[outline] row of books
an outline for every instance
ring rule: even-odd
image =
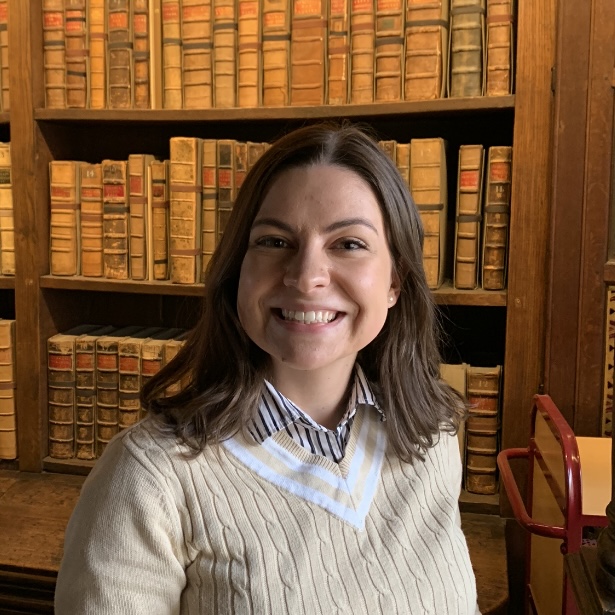
[[[15,355],[15,321],[8,319],[0,319],[0,459],[8,460],[17,459],[16,420],[15,395],[15,376],[16,372]]]
[[[497,455],[500,449],[500,432],[502,367],[475,367],[461,362],[461,364],[441,364],[440,373],[443,380],[460,393],[466,397],[470,405],[469,416],[458,432],[459,443],[463,466],[463,484],[467,492],[485,495],[496,494],[498,490]]]
[[[91,460],[99,457],[112,437],[144,416],[138,396],[142,385],[174,357],[184,343],[185,330],[173,328],[129,326],[117,329],[111,326],[80,325],[66,332],[55,335],[48,339],[48,384],[49,456],[53,458]],[[175,393],[179,389],[173,386],[167,394]]]
[[[180,137],[170,139],[170,161],[157,161],[151,155],[134,154],[126,161],[106,160],[99,164],[70,161],[51,161],[50,166],[50,274],[62,276],[105,277],[109,279],[166,280],[182,284],[194,284],[202,281],[206,268],[225,227],[237,193],[247,173],[269,145],[262,143]],[[489,147],[485,172],[485,151],[481,144],[460,147],[458,177],[454,283],[457,288],[496,290],[505,288],[512,147]],[[394,162],[410,189],[419,209],[425,231],[424,264],[429,286],[435,290],[444,282],[448,199],[445,140],[436,139],[414,139],[409,143],[382,140],[381,145]]]
[[[514,0],[276,0],[60,0],[43,0],[43,25],[46,107],[51,108],[171,109],[244,108],[381,102],[489,95],[498,96],[513,92]]]

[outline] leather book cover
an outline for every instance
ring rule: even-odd
[[[262,104],[266,107],[288,106],[290,100],[290,51],[291,29],[291,0],[263,0],[262,29]]]
[[[486,290],[502,290],[506,288],[506,270],[508,250],[508,233],[510,214],[512,166],[512,146],[495,146],[488,149],[487,175],[487,182],[485,192],[482,255],[482,288]]]
[[[10,143],[0,143],[0,273],[7,276],[15,275],[15,244],[14,221],[14,211],[12,187],[12,174],[11,151]]]
[[[1,319],[0,324],[0,459],[17,459],[16,421],[15,404],[15,374],[16,370],[15,357],[15,320]]]
[[[132,107],[133,89],[133,77],[132,66],[133,62],[132,21],[130,10],[130,0],[108,0],[107,9],[107,81],[108,109],[128,109]]]
[[[173,137],[170,141],[170,278],[174,283],[187,284],[194,284],[200,281],[202,258],[201,236],[202,198],[201,178],[202,174],[202,149],[201,138]]]
[[[218,241],[220,241],[230,214],[232,210],[236,194],[235,189],[235,165],[236,161],[235,152],[235,141],[226,139],[217,141],[218,209],[218,218],[217,223]]]
[[[350,0],[330,0],[329,2],[327,60],[327,103],[331,105],[343,105],[349,103],[349,91],[350,79],[349,75],[350,59]]]
[[[137,109],[151,109],[150,92],[151,54],[150,49],[150,25],[149,0],[132,0],[131,12],[132,16],[132,31],[133,43],[132,64],[133,86],[133,107]]]
[[[268,144],[264,143],[252,142],[247,142],[247,167],[248,173],[264,153]]]
[[[183,106],[187,109],[196,109],[211,108],[213,104],[213,82],[212,63],[213,59],[212,0],[183,0],[181,28],[182,36],[182,68],[183,90]]]
[[[486,35],[487,52],[486,65],[486,96],[501,96],[512,94],[513,90],[514,58],[514,0],[487,0]]]
[[[449,29],[449,10],[450,0],[407,0],[405,40],[405,62],[404,85],[405,99],[409,101],[438,99],[445,96],[448,59]]]
[[[403,143],[397,143],[396,148],[396,158],[395,162],[398,170],[408,188],[410,187],[410,143],[401,144]]]
[[[87,25],[89,56],[89,72],[88,95],[89,107],[93,109],[106,109],[107,93],[106,82],[107,78],[106,55],[106,29],[105,0],[87,0]]]
[[[129,220],[129,210],[127,180],[127,161],[103,160],[102,165],[103,191],[103,245],[104,273],[106,278],[113,279],[126,279],[130,278],[129,269],[129,241],[130,237]]]
[[[103,255],[103,200],[102,165],[82,163],[80,168],[81,172],[80,185],[81,191],[80,195],[81,247],[81,275],[88,277],[100,277],[104,276]]]
[[[179,353],[181,349],[186,343],[187,333],[186,331],[182,331],[171,339],[167,340],[163,348],[162,366],[164,367],[172,361]],[[167,397],[173,396],[181,391],[183,383],[181,382],[177,382],[167,387],[166,392]]]
[[[182,109],[183,102],[182,68],[181,9],[180,0],[162,0],[162,71],[163,109]]]
[[[43,26],[43,53],[45,100],[46,108],[55,109],[67,108],[66,96],[66,68],[64,24],[64,0],[42,0]]]
[[[66,74],[66,99],[68,108],[87,108],[87,43],[86,10],[85,0],[65,0],[65,18],[64,22]]]
[[[50,191],[50,274],[61,276],[75,276],[81,274],[80,259],[81,255],[80,236],[80,204],[79,200],[80,190],[80,162],[72,161],[51,161],[49,165]]]
[[[394,140],[379,140],[379,145],[386,154],[389,159],[395,164],[397,159],[397,142]]]
[[[141,388],[163,367],[164,361],[164,349],[168,341],[184,333],[184,330],[179,328],[163,329],[157,333],[152,335],[143,341],[141,348]],[[142,415],[146,415],[146,409],[142,407]]]
[[[403,99],[403,76],[405,59],[404,52],[405,17],[405,0],[376,0],[376,28],[375,51],[375,102],[399,101]]]
[[[215,139],[203,139],[202,170],[202,262],[201,281],[204,281],[207,267],[215,250],[217,243],[217,143]]]
[[[454,288],[472,290],[479,287],[479,271],[480,239],[482,216],[482,193],[483,181],[484,149],[482,145],[461,145],[459,152],[459,159],[457,181],[457,205],[455,230],[454,283]]]
[[[148,255],[148,280],[167,280],[169,269],[169,182],[168,178],[169,170],[169,161],[154,161],[150,163],[149,173],[148,210],[148,221],[151,225],[151,240]]]
[[[237,54],[238,106],[245,108],[254,108],[261,106],[261,60],[262,56],[261,31],[261,11],[262,3],[257,0],[238,0],[238,45]]]
[[[350,49],[350,102],[354,104],[363,103],[370,103],[374,101],[374,57],[375,35],[375,0],[351,0]]]
[[[0,0],[0,98],[1,108],[3,112],[10,111],[9,82],[9,61],[8,38],[8,27],[9,23],[8,8],[8,0]]]
[[[214,11],[213,28],[214,86],[214,108],[232,108],[237,106],[237,26],[236,0],[213,0]]]

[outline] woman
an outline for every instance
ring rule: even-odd
[[[67,530],[64,560],[57,580],[57,613],[196,614],[475,613],[475,582],[457,511],[462,469],[454,431],[466,408],[439,378],[434,308],[422,267],[422,231],[419,215],[397,170],[373,140],[354,127],[318,126],[303,128],[277,141],[261,158],[245,180],[208,273],[202,318],[179,356],[143,388],[142,399],[151,416],[110,443],[88,479]],[[190,382],[179,395],[166,397],[166,389],[178,381]]]

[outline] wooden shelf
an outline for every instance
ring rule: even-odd
[[[95,460],[90,461],[77,459],[70,459],[62,460],[49,457],[45,457],[43,460],[43,470],[63,474],[81,475],[85,476],[89,474],[95,463]]]
[[[491,291],[479,289],[475,290],[463,290],[455,289],[450,280],[446,280],[442,286],[433,292],[435,302],[440,305],[490,306],[507,306],[507,291]]]
[[[57,109],[38,108],[34,110],[34,118],[40,121],[67,122],[127,122],[156,123],[171,122],[176,123],[229,121],[234,122],[306,119],[321,119],[345,117],[362,118],[373,118],[381,116],[423,115],[512,110],[514,106],[515,95],[492,97],[455,98],[424,101],[409,101],[385,103],[299,107],[276,107],[188,110],[147,110],[129,109],[125,110]]]
[[[13,276],[0,276],[0,289],[15,289],[15,277]]]
[[[474,513],[500,515],[499,494],[491,495],[481,495],[470,493],[465,490],[462,490],[459,498],[460,511],[466,513]]]
[[[204,292],[204,284],[187,285],[177,284],[167,281],[152,282],[148,281],[122,280],[109,280],[105,278],[95,278],[79,276],[65,277],[46,275],[40,277],[40,287],[45,288],[72,290],[83,290],[109,292],[132,293],[159,295],[194,296],[202,296]]]

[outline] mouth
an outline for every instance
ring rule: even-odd
[[[323,310],[321,311],[296,311],[276,308],[274,311],[278,317],[287,322],[291,322],[308,325],[323,324],[327,324],[336,320],[341,313],[339,312]]]

